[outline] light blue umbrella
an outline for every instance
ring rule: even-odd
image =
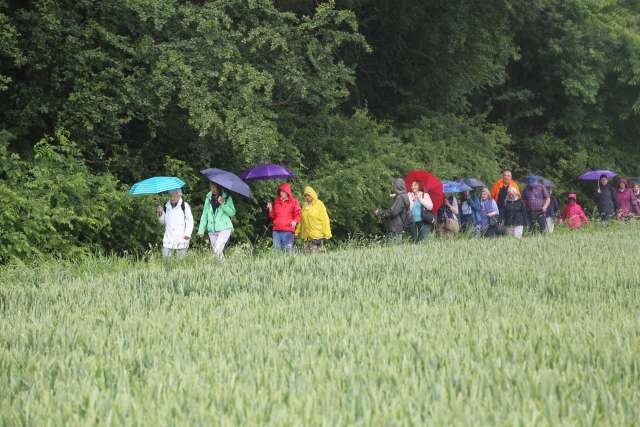
[[[170,177],[161,176],[149,178],[134,184],[130,189],[128,193],[130,195],[139,195],[156,194],[182,188],[186,183],[177,177]]]
[[[462,182],[443,180],[443,189],[444,193],[456,193],[468,191],[470,191],[473,189],[471,187]]]

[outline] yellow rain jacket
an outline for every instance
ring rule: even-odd
[[[316,192],[310,186],[305,187],[303,195],[310,195],[312,199],[311,205],[305,202],[301,212],[301,220],[296,230],[296,235],[303,240],[313,240],[328,239],[332,237],[330,226],[330,222],[327,211],[323,202],[319,200]]]

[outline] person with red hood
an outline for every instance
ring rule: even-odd
[[[568,195],[568,203],[562,212],[560,222],[566,224],[570,228],[575,230],[580,228],[584,224],[589,224],[589,220],[585,214],[581,206],[577,203],[577,199],[576,194],[572,193]]]
[[[298,200],[293,195],[289,183],[283,183],[279,185],[274,202],[267,204],[268,216],[272,223],[272,236],[275,250],[290,253],[293,247],[294,235],[297,226],[300,222],[301,216],[301,208]]]

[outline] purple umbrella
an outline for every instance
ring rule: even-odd
[[[275,179],[284,179],[295,176],[290,170],[283,166],[276,164],[260,164],[242,173],[240,176],[243,180],[252,180]]]
[[[248,198],[252,197],[251,191],[248,185],[237,176],[230,172],[215,168],[208,168],[199,172],[211,181],[229,190]]]
[[[607,170],[595,170],[593,171],[589,171],[585,173],[580,176],[579,177],[580,180],[599,180],[602,175],[606,175],[609,179],[610,178],[617,176],[618,174],[614,172]]]

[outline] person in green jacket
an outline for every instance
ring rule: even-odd
[[[210,191],[206,196],[203,210],[199,225],[198,232],[198,236],[204,236],[205,231],[207,231],[213,254],[221,260],[225,259],[223,253],[225,246],[231,235],[233,229],[233,225],[231,219],[237,213],[232,199],[226,191],[211,181],[209,184]]]

